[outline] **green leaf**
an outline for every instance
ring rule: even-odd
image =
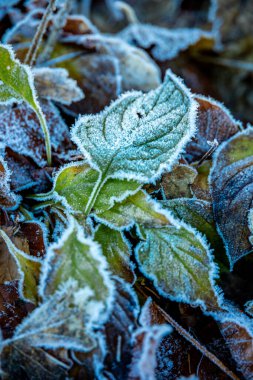
[[[114,230],[104,225],[99,225],[99,226],[95,233],[94,238],[97,242],[101,245],[103,253],[106,258],[112,272],[115,276],[120,276],[129,282],[133,282],[134,279],[133,266],[130,261],[130,256],[131,252],[130,250],[129,243],[123,235],[121,231]]]
[[[192,135],[195,129],[196,104],[188,90],[171,72],[167,71],[164,82],[160,87],[145,94],[138,92],[132,92],[126,93],[100,114],[84,116],[79,119],[72,131],[72,138],[89,161],[90,165],[101,173],[86,206],[85,213],[89,214],[104,183],[110,178],[120,178],[133,179],[143,182],[149,182],[158,177],[165,168],[170,168]]]
[[[7,246],[9,251],[13,257],[16,262],[18,268],[19,276],[19,290],[20,296],[26,300],[30,300],[32,302],[37,303],[38,297],[37,286],[40,272],[41,264],[41,260],[33,256],[30,256],[21,250],[16,247],[8,236],[4,231],[0,229],[0,237],[3,239]]]
[[[107,268],[107,264],[98,244],[89,239],[84,237],[83,230],[72,217],[69,223],[69,227],[65,230],[60,240],[49,247],[45,261],[43,263],[41,281],[40,293],[43,299],[54,293],[67,283],[71,282],[75,283],[76,290],[79,295],[78,302],[86,304],[86,314],[91,313],[90,320],[97,319],[101,312],[105,319],[110,305],[112,293],[112,285]],[[89,310],[89,305],[93,306]],[[100,320],[104,319],[100,316]]]
[[[110,225],[113,228],[122,228],[131,226],[134,223],[138,223],[147,226],[154,225],[161,226],[169,224],[168,218],[165,211],[161,209],[158,202],[151,199],[144,191],[140,190],[135,194],[128,197],[123,201],[115,204],[113,207],[97,216],[98,219],[103,222]]]
[[[181,220],[195,228],[200,232],[206,236],[209,242],[213,248],[217,248],[217,250],[221,250],[223,246],[222,241],[216,229],[215,223],[212,210],[212,203],[194,198],[179,198],[162,202],[163,206],[172,212],[173,216],[177,219]]]
[[[3,103],[22,102],[24,101],[30,105],[37,115],[41,125],[45,138],[48,163],[51,166],[51,148],[50,137],[45,118],[40,107],[36,94],[34,86],[32,72],[28,66],[20,63],[15,57],[12,48],[8,45],[4,45],[0,44],[0,59],[1,63],[0,74],[0,104]]]
[[[210,310],[216,310],[219,305],[219,293],[214,283],[216,275],[216,268],[210,251],[205,240],[190,227],[183,224],[179,224],[160,228],[146,228],[140,227],[141,236],[144,241],[139,244],[136,249],[136,255],[140,268],[144,275],[153,281],[155,287],[161,295],[170,298],[179,302],[189,303],[193,305],[199,305]]]
[[[77,212],[86,215],[85,212],[86,206],[93,189],[99,177],[99,173],[93,169],[85,162],[81,162],[79,163],[71,164],[62,168],[57,174],[54,181],[54,188],[49,194],[37,194],[34,198],[38,200],[43,200],[55,198],[56,200],[60,200],[66,207],[70,208],[72,212]],[[109,179],[101,189],[93,206],[92,212],[98,214],[107,210],[113,207],[114,203],[123,200],[130,194],[137,192],[141,185],[137,181],[131,180],[113,179]]]

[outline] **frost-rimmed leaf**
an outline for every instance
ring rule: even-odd
[[[44,67],[42,68],[37,68],[33,69],[34,79],[35,85],[38,93],[40,97],[56,101],[66,105],[70,105],[73,102],[79,101],[84,98],[84,94],[82,90],[78,87],[77,82],[69,77],[68,71],[62,68],[52,68]]]
[[[157,325],[140,327],[134,334],[133,338],[135,341],[135,346],[133,350],[133,356],[130,369],[129,380],[136,380],[134,379],[144,380],[148,379],[152,380],[156,379],[155,372],[156,366],[157,364],[156,351],[160,344],[162,339],[172,331],[171,327],[165,324],[163,325]]]
[[[60,169],[54,179],[54,186],[52,191],[47,194],[40,194],[38,199],[48,199],[53,198],[62,202],[66,207],[70,208],[72,212],[76,212],[85,215],[85,209],[94,188],[99,178],[99,172],[91,168],[87,162],[81,162],[79,163],[69,164]],[[138,181],[112,178],[105,182],[98,195],[93,206],[92,212],[96,214],[100,214],[113,207],[114,203],[123,201],[128,195],[137,192],[141,185]]]
[[[215,316],[219,321],[219,326],[222,334],[227,344],[236,363],[238,368],[243,374],[246,379],[252,379],[253,375],[253,349],[252,351],[253,343],[253,324],[252,319],[248,317],[239,310],[234,310],[233,305],[228,305],[230,310],[228,313],[219,313]]]
[[[127,281],[131,283],[134,281],[135,277],[133,269],[134,268],[133,264],[130,260],[130,256],[131,252],[130,248],[130,244],[124,236],[121,231],[114,230],[110,228],[105,225],[99,225],[94,234],[94,238],[101,246],[103,254],[106,258],[111,270],[114,275],[119,276],[123,278]]]
[[[36,114],[25,102],[16,106],[6,105],[1,108],[0,117],[0,146],[1,150],[6,147],[23,156],[31,158],[40,168],[47,164],[44,146],[44,138]],[[53,154],[64,160],[68,160],[69,154],[74,147],[70,140],[68,127],[62,118],[58,109],[54,106],[52,102],[47,100],[41,101],[41,106],[46,119],[50,134]],[[29,165],[24,162],[20,162],[19,166]],[[35,170],[30,163],[31,169],[29,171]],[[19,161],[23,161],[21,157]]]
[[[170,29],[172,30],[149,24],[132,24],[118,34],[121,38],[131,44],[134,44],[145,49],[150,49],[152,56],[159,61],[171,60],[177,56],[181,52],[196,44],[202,40],[206,40],[211,47],[214,36],[212,33],[200,29],[194,28]]]
[[[95,217],[103,223],[107,224],[111,227],[117,229],[128,228],[135,223],[138,223],[144,226],[151,226],[155,224],[158,226],[163,226],[168,224],[169,222],[168,216],[165,210],[162,209],[159,203],[154,200],[149,196],[142,189],[135,194],[128,197],[121,202],[115,203],[114,207],[113,207]]]
[[[108,373],[112,376],[108,378],[123,379],[128,379],[129,365],[131,363],[133,344],[133,333],[138,327],[138,318],[140,311],[139,301],[133,288],[129,284],[115,276],[115,301],[111,316],[104,327],[104,333],[106,341],[107,350],[105,360],[105,367]]]
[[[197,126],[197,131],[195,137],[187,144],[185,156],[188,162],[200,160],[210,148],[210,144],[216,140],[218,144],[219,144],[231,137],[242,128],[241,122],[236,120],[235,119],[227,108],[221,103],[213,99],[198,95],[195,98],[199,105],[197,118],[196,122]]]
[[[194,305],[199,305],[210,311],[215,310],[219,307],[221,300],[220,291],[215,284],[215,279],[217,276],[217,268],[213,260],[211,251],[205,239],[195,230],[182,222],[178,222],[174,220],[174,225],[158,228],[157,227],[145,228],[139,227],[141,235],[142,241],[137,245],[135,253],[141,270],[145,276],[153,281],[155,287],[162,296],[167,297],[175,301],[188,303]],[[170,220],[173,221],[171,216]]]
[[[14,335],[11,339],[4,341],[2,345],[7,345],[22,341],[28,346],[35,347],[43,347],[49,349],[63,348],[76,350],[85,352],[93,349],[96,343],[95,336],[85,324],[84,314],[87,304],[80,302],[79,296],[84,300],[84,295],[78,294],[78,282],[71,280],[64,284],[62,288],[49,297],[27,317],[23,321],[16,329]],[[89,294],[87,291],[86,295],[88,299]]]
[[[216,228],[212,210],[212,203],[200,199],[192,198],[179,198],[162,202],[163,206],[169,210],[173,215],[177,219],[182,220],[196,229],[207,237],[208,241],[214,248],[221,249],[222,241],[216,230]]]
[[[229,260],[231,269],[240,258],[251,252],[252,248],[249,238],[251,234],[248,223],[249,211],[253,205],[253,128],[249,127],[245,130],[238,133],[221,145],[214,156],[212,169],[209,176],[210,187],[213,200],[213,210],[219,233],[223,240]]]
[[[29,255],[24,252],[16,247],[12,242],[8,235],[0,228],[0,236],[4,241],[7,246],[10,253],[14,259],[16,263],[18,269],[19,279],[19,289],[20,297],[26,300],[29,300],[36,303],[38,298],[37,286],[40,272],[41,264],[41,259]]]
[[[28,66],[20,63],[15,57],[13,50],[9,45],[0,44],[0,57],[1,61],[0,78],[0,103],[5,104],[16,102],[27,102],[29,105],[35,112],[40,122],[45,138],[47,157],[49,165],[51,164],[51,148],[50,137],[44,115],[38,102],[34,86],[32,72]]]
[[[123,95],[100,114],[81,117],[72,130],[72,139],[89,161],[90,165],[101,173],[86,207],[86,212],[89,213],[92,208],[101,188],[109,178],[122,178],[133,179],[144,182],[150,182],[159,176],[165,168],[170,168],[195,130],[196,104],[188,90],[176,76],[167,70],[164,82],[157,90],[153,90],[146,94],[135,92],[130,92]]]
[[[84,232],[81,226],[71,217],[69,221],[69,226],[65,231],[57,243],[54,243],[49,246],[46,257],[43,263],[40,287],[40,294],[43,298],[47,298],[69,281],[75,282],[76,292],[74,296],[77,304],[80,303],[80,308],[85,308],[85,316],[88,325],[100,324],[108,317],[113,297],[113,285],[107,267],[107,263],[101,252],[99,245],[90,239],[84,237]]]
[[[21,197],[12,192],[10,189],[9,183],[10,179],[10,173],[8,169],[7,165],[2,157],[0,155],[0,208],[9,209],[15,209],[18,205],[21,199]]]

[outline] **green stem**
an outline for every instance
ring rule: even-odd
[[[86,205],[85,212],[86,215],[89,215],[90,211],[91,211],[95,203],[100,191],[104,184],[106,180],[106,173],[104,173],[100,175],[92,192]]]
[[[51,147],[50,136],[48,128],[46,122],[46,120],[40,108],[36,106],[35,108],[34,106],[34,111],[35,111],[40,122],[41,127],[43,131],[45,139],[46,152],[48,165],[51,166],[52,162],[51,151]]]

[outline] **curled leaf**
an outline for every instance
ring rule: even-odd
[[[56,101],[66,105],[70,105],[73,102],[79,101],[85,97],[82,91],[78,86],[76,81],[68,77],[68,71],[62,68],[36,68],[33,70],[35,86],[37,90],[40,97],[47,99]]]
[[[20,201],[20,197],[10,190],[9,182],[10,180],[10,173],[5,162],[1,156],[0,157],[0,207],[6,209],[12,209],[17,207]]]
[[[222,238],[225,245],[226,251],[231,267],[242,257],[251,252],[252,248],[249,238],[251,234],[248,223],[249,211],[252,207],[253,203],[253,128],[249,127],[245,130],[238,133],[227,141],[223,143],[216,153],[214,158],[212,170],[209,177],[209,181],[211,186],[211,193],[213,200],[213,204],[214,216],[218,227],[218,231]]]
[[[201,42],[201,40],[205,40],[212,47],[213,34],[196,28],[186,29],[168,29],[148,24],[137,24],[133,24],[129,26],[121,32],[119,34],[121,38],[129,43],[134,44],[145,49],[150,50],[152,55],[156,60],[161,61],[170,60],[176,57],[181,51],[185,51],[191,46]]]

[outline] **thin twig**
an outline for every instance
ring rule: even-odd
[[[56,44],[60,34],[67,21],[67,17],[71,9],[72,5],[72,0],[65,0],[64,4],[62,6],[59,10],[55,18],[54,19],[54,23],[51,31],[47,40],[43,51],[39,57],[38,62],[43,62],[49,59],[54,48]]]
[[[210,148],[203,156],[199,161],[197,165],[198,168],[207,158],[213,154],[213,153],[217,148],[219,144],[217,140],[215,139],[214,141],[209,143],[211,146]]]
[[[222,371],[230,378],[233,380],[242,380],[225,366],[219,359],[197,340],[186,330],[180,325],[166,312],[153,300],[154,304],[161,313],[165,320],[184,338],[189,342],[206,357],[218,367]],[[148,296],[143,289],[138,286],[138,290],[147,298],[148,298]]]
[[[50,20],[50,16],[55,9],[56,0],[50,0],[42,19],[38,27],[35,35],[32,41],[32,43],[28,52],[25,58],[25,63],[31,66],[33,66],[36,61],[38,50],[40,46],[48,24]]]

